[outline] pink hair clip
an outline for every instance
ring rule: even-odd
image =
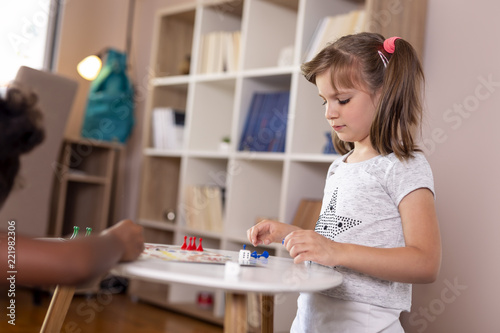
[[[395,41],[396,39],[400,39],[400,37],[390,37],[384,41],[383,46],[385,51],[391,54],[394,53],[395,49]]]

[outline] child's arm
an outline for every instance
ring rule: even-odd
[[[302,262],[308,260],[330,266],[344,266],[359,272],[387,280],[410,283],[429,283],[435,280],[439,271],[441,260],[441,244],[437,218],[435,211],[433,194],[427,189],[421,188],[410,193],[402,200],[399,206],[406,246],[398,248],[375,248],[357,245],[334,242],[314,232],[308,231],[294,232],[285,238],[285,245],[296,262]]]
[[[293,231],[302,230],[300,227],[295,226],[280,222],[271,220],[263,220],[251,228],[247,230],[247,237],[251,243],[255,246],[262,244],[264,245],[268,245],[273,242],[277,243],[282,241],[287,235]]]
[[[55,284],[74,285],[85,281],[104,273],[119,261],[127,261],[136,259],[143,250],[144,243],[142,227],[129,220],[124,220],[107,229],[97,236],[92,236],[66,241],[39,240],[22,237],[17,237],[15,247],[16,260],[15,264],[16,272],[16,283],[27,285],[42,285]],[[7,248],[6,243],[2,238],[1,245],[0,262],[1,276],[11,269],[7,269]],[[7,281],[3,276],[1,281]]]

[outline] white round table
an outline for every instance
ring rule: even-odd
[[[262,313],[262,332],[273,332],[273,295],[278,293],[293,292],[313,292],[336,287],[342,283],[342,275],[331,268],[312,263],[294,264],[292,259],[271,256],[266,259],[261,258],[257,260],[258,266],[247,266],[238,264],[239,251],[232,251],[208,249],[207,251],[218,253],[232,257],[230,262],[225,264],[214,264],[168,261],[156,258],[141,258],[133,262],[119,264],[111,270],[113,274],[152,282],[165,283],[173,282],[219,289],[226,291],[224,331],[233,333],[246,332],[246,293],[254,292],[262,295],[261,307],[265,302],[265,309]]]

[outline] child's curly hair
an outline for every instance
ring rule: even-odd
[[[27,153],[44,140],[45,136],[45,132],[42,124],[43,116],[37,105],[38,98],[33,92],[26,92],[17,87],[13,86],[7,89],[5,97],[0,98],[0,205],[4,203],[11,190],[20,167],[20,155]]]

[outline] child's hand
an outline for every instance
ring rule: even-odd
[[[300,230],[290,233],[285,239],[284,244],[290,255],[294,260],[295,263],[300,263],[306,261],[312,261],[322,265],[331,266],[337,265],[339,254],[338,248],[339,244],[311,230]]]
[[[144,244],[143,227],[138,225],[134,223],[130,220],[123,220],[109,228],[105,230],[102,234],[110,234],[115,236],[123,244],[124,250],[120,261],[131,261],[136,259],[142,252],[144,248]]]
[[[294,230],[300,230],[300,228],[291,225],[276,221],[270,220],[263,220],[251,228],[247,230],[247,237],[250,242],[255,246],[262,244],[263,245],[268,245],[274,242],[281,242],[284,237],[288,234]]]

